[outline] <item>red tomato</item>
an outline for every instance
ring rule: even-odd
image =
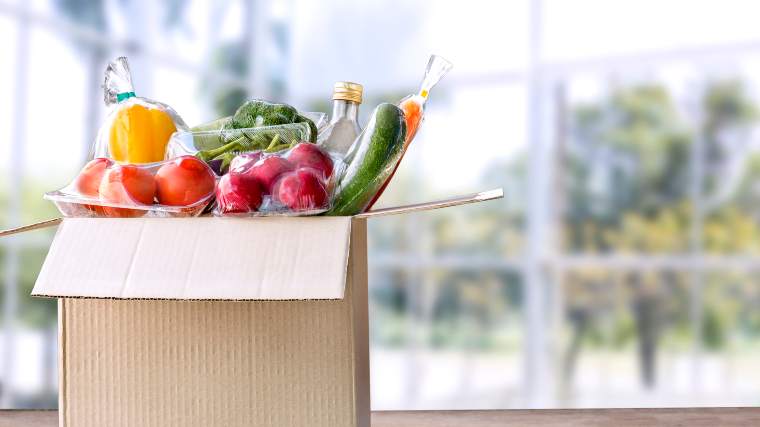
[[[105,172],[99,188],[100,199],[107,202],[131,205],[149,205],[153,203],[156,187],[152,174],[146,169],[133,165],[121,165],[117,164]],[[105,212],[108,216],[119,217],[135,217],[144,215],[147,211],[121,208],[104,207]]]
[[[96,158],[87,163],[76,177],[72,184],[73,190],[77,193],[84,196],[94,198],[99,198],[99,189],[100,183],[105,172],[114,162],[107,158]],[[97,205],[83,204],[84,208],[93,212],[97,215],[105,215],[103,208]]]
[[[73,184],[74,189],[81,195],[98,198],[99,194],[99,186],[106,169],[113,164],[112,160],[105,158],[95,158],[86,164],[74,181]]]
[[[204,162],[193,156],[182,156],[162,165],[155,176],[157,200],[160,204],[174,206],[188,206],[207,198],[214,190],[216,181],[214,172]]]

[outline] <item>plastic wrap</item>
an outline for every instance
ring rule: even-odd
[[[216,184],[216,176],[207,164],[192,156],[185,156],[174,159],[150,164],[121,164],[106,158],[96,158],[89,162],[72,182],[63,189],[45,194],[44,198],[55,203],[63,216],[72,217],[187,217],[200,215],[213,197]]]
[[[238,154],[257,151],[275,152],[285,150],[304,140],[309,140],[312,131],[309,125],[305,123],[289,124],[240,129],[193,131],[178,131],[173,134],[167,147],[166,154],[167,159],[183,155],[193,155],[207,162],[217,174],[221,175],[227,172],[231,160]]]
[[[327,114],[320,112],[301,112],[301,115],[311,120],[315,125],[317,129],[319,135],[329,124],[329,122]]]
[[[311,113],[302,113],[292,106],[284,103],[276,103],[260,99],[251,99],[240,105],[232,116],[222,118],[193,127],[191,131],[211,131],[256,128],[270,126],[300,123],[308,124],[310,131],[308,141],[315,142],[319,131],[319,126],[323,126],[327,119],[322,115]],[[206,145],[209,143],[201,141],[198,145]]]
[[[403,153],[403,148],[406,135],[406,124],[402,110],[397,106],[387,103],[379,105],[374,111],[368,124],[354,143],[346,158],[348,165],[344,173],[340,178],[333,206],[327,214],[335,216],[350,216],[362,213],[393,172]]]
[[[383,193],[388,184],[395,174],[395,172],[411,142],[414,138],[424,118],[424,113],[426,104],[430,91],[450,70],[454,65],[447,60],[437,55],[431,55],[427,65],[420,89],[417,94],[410,95],[406,97],[399,102],[399,106],[404,113],[406,124],[407,132],[401,157],[394,167],[392,172],[382,186],[375,195],[370,203],[366,206],[365,210],[369,210]]]
[[[171,135],[178,130],[187,130],[187,126],[178,114],[168,105],[135,95],[128,63],[126,57],[119,57],[108,65],[105,72],[104,89],[104,102],[111,110],[99,131],[91,152],[90,158],[99,157],[110,158],[118,162],[136,164],[163,161],[166,148]]]
[[[292,216],[316,215],[324,212],[330,208],[335,181],[335,177],[339,176],[344,168],[342,160],[325,152],[315,144],[302,142],[287,150],[275,153],[268,153],[262,150],[237,155],[230,163],[229,172],[221,178],[217,187],[214,214],[218,216],[273,216],[277,215]]]

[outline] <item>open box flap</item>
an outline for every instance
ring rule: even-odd
[[[270,300],[343,299],[348,255],[351,218],[344,217],[292,218],[273,217],[251,219],[206,217],[178,219],[107,219],[67,218],[60,226],[33,290],[33,296],[137,299]]]
[[[492,190],[469,194],[436,201],[393,207],[377,209],[363,213],[354,216],[354,218],[366,218],[400,214],[419,211],[423,211],[479,202],[503,198],[503,189]],[[0,230],[0,237],[4,237],[35,230],[56,226],[62,222],[63,218],[56,218],[48,220],[9,229]]]
[[[369,218],[379,216],[395,215],[413,212],[431,210],[449,207],[498,199],[503,197],[503,189],[498,189],[463,195],[441,200],[401,206],[377,209],[359,214],[354,216],[356,218]]]
[[[197,218],[143,219],[72,218],[50,220],[0,232],[1,237],[57,225],[61,223],[32,293],[35,296],[140,299],[267,300],[338,299],[343,298],[352,217],[285,217],[229,218],[201,217]],[[503,198],[503,190],[497,189],[437,201],[375,210],[357,215],[352,218],[366,218],[436,209]]]

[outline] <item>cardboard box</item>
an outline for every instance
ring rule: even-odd
[[[437,202],[385,209],[350,217],[133,219],[63,219],[33,290],[33,295],[59,298],[59,343],[60,425],[66,427],[110,426],[370,426],[369,354],[367,300],[367,218],[471,203],[502,197],[501,189]]]

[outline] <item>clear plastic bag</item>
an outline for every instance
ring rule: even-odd
[[[178,131],[173,134],[168,144],[165,156],[167,160],[182,155],[194,155],[208,163],[217,174],[221,175],[227,172],[230,163],[235,156],[242,153],[258,151],[275,152],[284,150],[293,146],[301,141],[309,140],[312,130],[305,122],[289,124],[240,129],[195,131]]]
[[[190,130],[195,132],[214,131],[225,131],[238,130],[271,126],[304,123],[308,125],[310,129],[308,136],[305,140],[316,142],[318,133],[327,126],[327,117],[324,113],[300,112],[294,107],[288,104],[271,102],[263,99],[251,99],[239,106],[233,115],[221,118],[195,126]],[[210,140],[197,140],[198,149],[217,148],[218,141]]]
[[[213,198],[217,179],[216,175],[203,161],[191,156],[184,156],[175,159],[149,164],[121,164],[107,158],[96,158],[87,163],[75,179],[67,186],[60,190],[46,193],[44,198],[55,203],[62,215],[68,217],[190,217],[200,215]]]
[[[332,207],[326,215],[335,216],[352,216],[363,212],[393,172],[403,153],[403,148],[406,135],[406,124],[403,111],[397,106],[389,103],[384,103],[377,106],[365,128],[355,141],[346,157],[347,167],[344,173],[340,177]]]
[[[385,189],[393,177],[406,151],[413,140],[424,118],[425,107],[430,91],[452,68],[453,64],[444,58],[437,55],[431,55],[426,68],[418,93],[409,95],[401,100],[398,105],[404,113],[406,124],[406,136],[401,156],[391,172],[381,187],[374,196],[370,203],[366,206],[365,211],[370,210],[375,203],[383,193]]]
[[[128,63],[126,57],[120,57],[107,65],[103,86],[105,105],[110,107],[110,111],[98,134],[90,154],[90,158],[109,158],[121,163],[141,164],[157,162],[163,160],[167,145],[172,134],[178,130],[188,130],[187,126],[178,114],[168,105],[135,95]]]
[[[296,216],[317,215],[330,209],[336,177],[342,173],[344,165],[341,159],[324,151],[314,143],[302,142],[289,149],[274,153],[267,153],[261,150],[238,155],[231,161],[229,171],[221,178],[217,187],[214,214],[218,216]]]

